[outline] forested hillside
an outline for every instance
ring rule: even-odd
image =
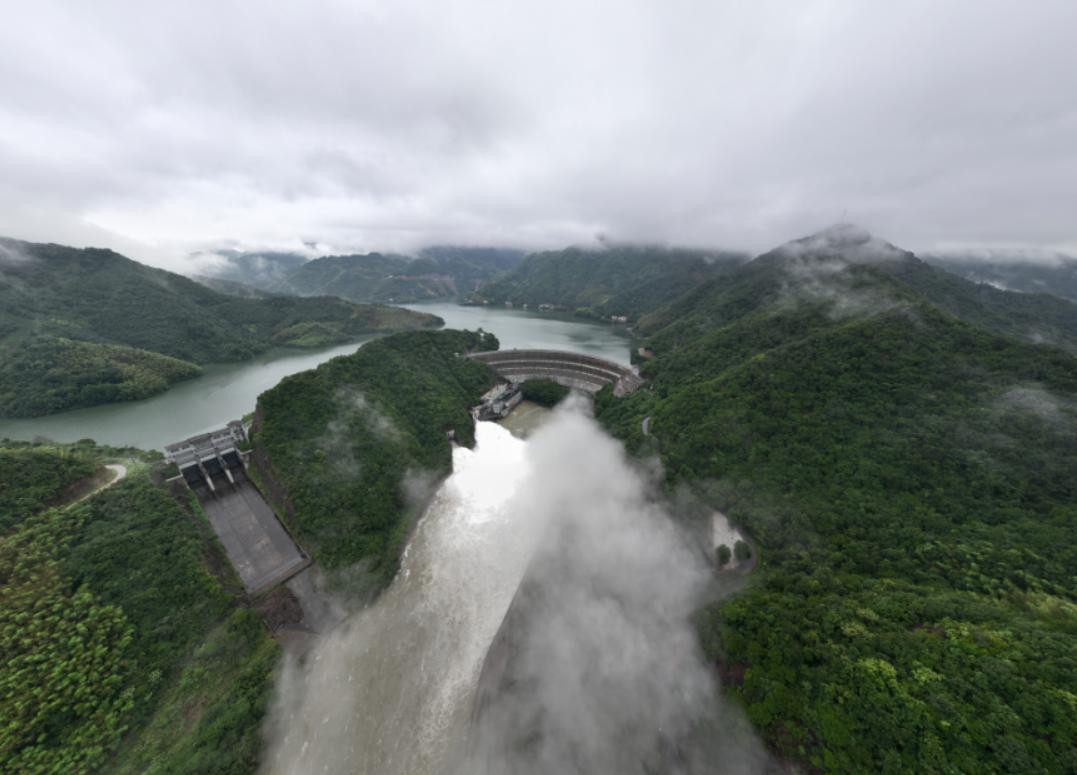
[[[434,484],[451,470],[450,431],[459,443],[472,445],[474,426],[468,410],[495,381],[488,366],[463,357],[468,351],[497,348],[493,335],[461,331],[403,333],[372,342],[351,355],[336,358],[312,370],[291,376],[259,397],[254,433],[255,459],[293,530],[325,568],[335,568],[362,561],[382,584],[392,577],[408,531]]]
[[[302,254],[279,251],[245,251],[224,249],[215,251],[209,254],[213,260],[206,264],[206,253],[196,253],[191,256],[206,275],[213,278],[244,284],[264,291],[269,290],[286,277],[289,272],[305,264],[310,259]]]
[[[586,316],[607,319],[613,316],[623,316],[635,321],[639,316],[681,296],[692,288],[743,262],[747,257],[736,253],[681,250],[655,247],[619,246],[595,250],[575,248],[532,254],[516,269],[501,279],[486,286],[472,297],[474,301],[498,304],[509,303],[536,307],[547,305]]]
[[[6,442],[11,445],[0,448],[0,532],[8,530],[48,505],[59,502],[71,486],[92,476],[98,466],[92,457],[66,447],[41,446]]]
[[[254,772],[260,745],[258,730],[278,649],[254,613],[237,605],[241,589],[205,521],[187,502],[177,502],[149,481],[150,459],[82,443],[70,446],[18,446],[0,449],[0,491],[7,517],[0,538],[0,686],[0,770],[13,773],[158,772]],[[70,508],[45,509],[76,481],[119,453],[130,470],[128,478]]]
[[[200,284],[225,295],[247,298],[265,298],[275,295],[251,285],[236,281],[228,280],[206,275],[195,274],[190,277]]]
[[[1077,354],[1077,304],[1052,296],[1005,291],[966,280],[929,265],[912,254],[848,225],[838,225],[818,234],[788,244],[767,253],[745,265],[701,285],[685,295],[641,318],[636,330],[660,348],[695,339],[763,307],[788,312],[810,303],[825,304],[829,318],[846,317],[881,311],[915,301],[925,302],[983,329],[1032,342],[1054,344]]]
[[[518,264],[525,255],[520,251],[508,249],[455,247],[444,246],[423,249],[417,257],[378,253],[324,256],[309,261],[296,254],[223,252],[224,264],[214,267],[214,278],[246,284],[268,292],[301,295],[332,295],[358,302],[406,303],[461,297],[473,292]]]
[[[0,415],[19,416],[43,414],[75,407],[145,397],[198,373],[198,364],[244,359],[273,346],[315,347],[344,342],[365,333],[436,326],[441,322],[436,317],[384,306],[358,305],[334,298],[238,298],[218,293],[184,277],[139,264],[110,251],[0,240]]]
[[[622,400],[600,396],[597,416],[640,453],[660,455],[671,486],[687,484],[746,528],[760,543],[763,561],[749,589],[731,602],[699,612],[704,647],[765,737],[785,756],[827,772],[1072,772],[1077,765],[1077,668],[1073,649],[1077,620],[1077,358],[1062,350],[999,334],[991,298],[975,307],[976,294],[962,295],[961,317],[986,325],[977,328],[949,313],[937,288],[903,281],[909,260],[879,241],[856,239],[853,247],[830,234],[766,255],[720,282],[699,289],[646,321],[651,387]],[[649,436],[640,428],[649,415]]]
[[[1000,251],[971,251],[963,253],[942,253],[926,254],[921,257],[929,263],[973,282],[990,284],[998,288],[1036,294],[1049,294],[1077,302],[1077,257],[1060,253],[1036,253],[1025,255]]]

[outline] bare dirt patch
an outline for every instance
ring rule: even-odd
[[[302,608],[298,599],[292,591],[284,584],[276,587],[257,601],[255,608],[272,633],[287,627],[294,627],[300,624],[304,618]]]

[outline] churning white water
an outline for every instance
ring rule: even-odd
[[[483,659],[518,587],[530,554],[528,534],[505,506],[528,471],[524,451],[526,443],[494,423],[478,423],[476,449],[457,448],[453,454],[454,473],[443,484],[412,537],[396,579],[374,606],[357,614],[312,651],[302,666],[292,659],[284,665],[270,722],[270,739],[263,769],[269,773],[357,773],[411,775],[436,772],[466,737],[471,704]]]
[[[479,423],[476,449],[454,451],[454,469],[417,527],[395,581],[374,606],[358,614],[309,654],[304,664],[286,663],[270,721],[264,771],[276,774],[356,773],[374,775],[605,775],[749,773],[767,770],[767,758],[736,710],[721,704],[689,620],[711,575],[700,550],[689,541],[616,442],[591,419],[584,401],[569,399],[524,443],[496,424]],[[495,641],[494,658],[483,676],[483,664]]]

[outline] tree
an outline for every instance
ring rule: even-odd
[[[738,562],[743,562],[751,558],[751,550],[749,545],[743,540],[738,540],[734,545],[733,554]]]
[[[731,558],[731,550],[726,544],[720,544],[717,548],[717,561],[720,566],[726,566],[729,562]]]

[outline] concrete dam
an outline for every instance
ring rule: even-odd
[[[514,350],[473,353],[468,357],[487,363],[499,375],[510,382],[518,383],[533,379],[548,379],[567,387],[594,393],[609,385],[613,386],[614,394],[620,396],[632,393],[643,384],[643,380],[632,368],[597,357],[567,352],[547,350]]]

